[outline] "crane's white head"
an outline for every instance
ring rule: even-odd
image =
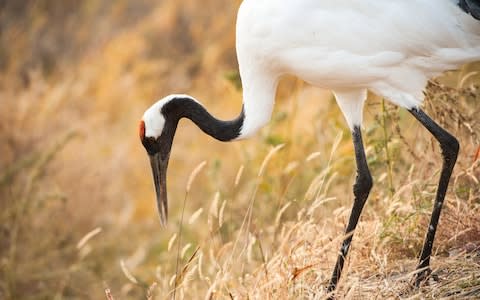
[[[142,118],[140,128],[140,136],[156,138],[160,137],[162,132],[165,125],[165,117],[163,116],[162,109],[165,103],[167,103],[170,99],[164,98],[156,103],[146,110]]]
[[[182,106],[182,102],[186,100],[198,103],[198,101],[189,95],[181,94],[173,94],[163,98],[155,103],[145,111],[140,123],[140,135],[141,139],[146,138],[159,138],[162,134],[166,125],[168,117],[170,122],[177,121],[182,116],[179,110]]]
[[[140,122],[139,131],[140,139],[149,156],[152,170],[156,193],[158,210],[159,210],[161,224],[165,226],[167,221],[168,211],[166,181],[166,175],[171,148],[179,119],[182,117],[182,102],[186,100],[191,100],[192,98],[186,95],[170,95],[158,101],[146,110]]]

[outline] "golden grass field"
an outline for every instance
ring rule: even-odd
[[[146,107],[169,93],[189,93],[202,101],[216,116],[227,119],[237,115],[242,100],[235,55],[235,15],[240,1],[205,0],[201,1],[83,1],[28,0],[0,2],[0,299],[323,299],[352,203],[352,186],[355,176],[352,144],[348,128],[330,92],[316,89],[294,78],[285,78],[281,83],[272,122],[251,140],[225,144],[211,139],[189,122],[182,120],[175,139],[168,174],[170,213],[168,228],[160,228],[148,158],[139,141],[137,125]],[[430,83],[424,109],[460,140],[461,150],[450,185],[435,244],[432,268],[439,279],[414,290],[409,285],[428,223],[442,158],[435,140],[406,112],[371,94],[365,108],[364,140],[374,185],[360,222],[338,291],[340,299],[480,299],[480,80],[480,64],[471,64]]]

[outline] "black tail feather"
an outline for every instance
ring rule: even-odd
[[[471,14],[475,19],[480,20],[480,0],[460,0],[458,4],[460,8],[466,12],[467,13]]]

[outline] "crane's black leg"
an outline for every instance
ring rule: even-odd
[[[347,227],[346,228],[346,234],[341,247],[339,251],[339,255],[328,287],[328,292],[334,291],[340,278],[344,264],[345,259],[348,253],[354,232],[361,214],[363,208],[373,184],[371,175],[367,163],[364,149],[362,139],[360,127],[356,126],[352,132],[357,168],[357,174],[355,183],[353,187],[354,198],[354,202]]]
[[[424,270],[417,273],[415,283],[417,287],[429,274],[430,272],[429,266],[433,243],[442,207],[451,175],[456,161],[459,150],[459,144],[456,138],[442,128],[431,119],[419,108],[414,108],[409,111],[436,139],[439,143],[442,151],[443,163],[440,177],[436,196],[430,222],[417,268],[417,270]]]

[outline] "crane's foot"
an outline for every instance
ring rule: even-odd
[[[432,271],[429,267],[425,269],[420,271],[414,275],[412,282],[412,286],[416,288],[429,284],[430,280],[432,280],[436,282],[440,279],[439,278],[437,274],[432,273]]]
[[[335,291],[327,291],[327,294],[322,297],[322,299],[329,300],[335,300],[337,299],[335,293]]]
[[[329,282],[326,288],[325,286],[324,293],[326,294],[322,295],[321,299],[330,300],[335,300],[336,298],[335,296],[336,284],[332,285],[331,281],[330,284]]]

